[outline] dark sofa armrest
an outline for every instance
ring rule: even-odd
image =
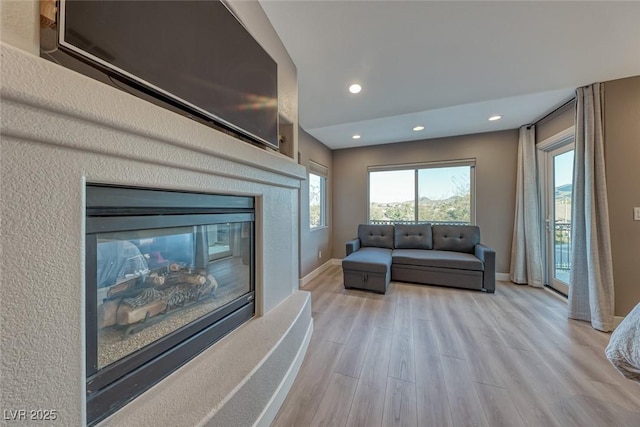
[[[346,254],[347,256],[354,252],[355,252],[360,249],[360,240],[357,238],[346,242]]]
[[[474,248],[474,255],[481,260],[484,264],[483,287],[484,290],[490,293],[495,293],[495,250],[483,244],[476,244]]]

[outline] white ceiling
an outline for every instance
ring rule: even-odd
[[[299,88],[299,122],[305,130],[329,147],[335,149],[516,128],[535,120],[572,97],[576,87],[595,82],[640,75],[640,2],[549,1],[545,2],[508,1],[301,1],[259,0],[297,67]],[[359,82],[364,89],[356,96],[347,91],[351,82]],[[491,123],[486,119],[493,114],[503,115],[502,119]],[[420,132],[411,131],[418,124],[426,127]],[[358,141],[350,137],[356,133],[362,136]]]

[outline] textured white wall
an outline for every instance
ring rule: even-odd
[[[298,190],[305,173],[304,168],[278,154],[270,153],[17,49],[2,44],[1,141],[2,250],[1,327],[2,394],[0,404],[3,409],[58,409],[61,425],[81,425],[84,421],[85,392],[84,343],[84,182],[99,182],[197,191],[254,195],[258,197],[257,300],[259,314],[268,312],[291,297],[297,287],[298,262],[297,223]],[[216,358],[215,346],[204,353]],[[162,420],[162,405],[158,404],[158,421]],[[300,345],[303,337],[298,335],[295,341]]]

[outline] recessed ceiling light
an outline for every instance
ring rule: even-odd
[[[413,131],[420,131],[424,130],[424,126],[418,125],[417,127],[416,125],[413,129]]]
[[[361,85],[355,83],[350,85],[349,90],[350,92],[355,94],[359,93],[362,89]]]
[[[356,134],[352,136],[352,139],[359,139],[362,137],[358,134]]]
[[[491,121],[495,121],[500,119],[503,117],[500,115],[496,115],[489,117],[488,120]]]

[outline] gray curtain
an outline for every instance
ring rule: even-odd
[[[614,287],[609,224],[605,169],[602,106],[603,88],[600,83],[576,89],[576,126],[572,208],[572,228],[571,233],[572,247],[571,258],[572,266],[570,278],[569,303],[569,317],[578,320],[590,321],[594,328],[603,331],[613,331],[614,313]]]
[[[539,209],[538,185],[536,159],[535,138],[535,126],[522,126],[519,131],[516,198],[514,229],[512,243],[510,273],[510,280],[516,283],[525,284],[535,287],[543,287],[543,264],[541,246],[541,225]]]

